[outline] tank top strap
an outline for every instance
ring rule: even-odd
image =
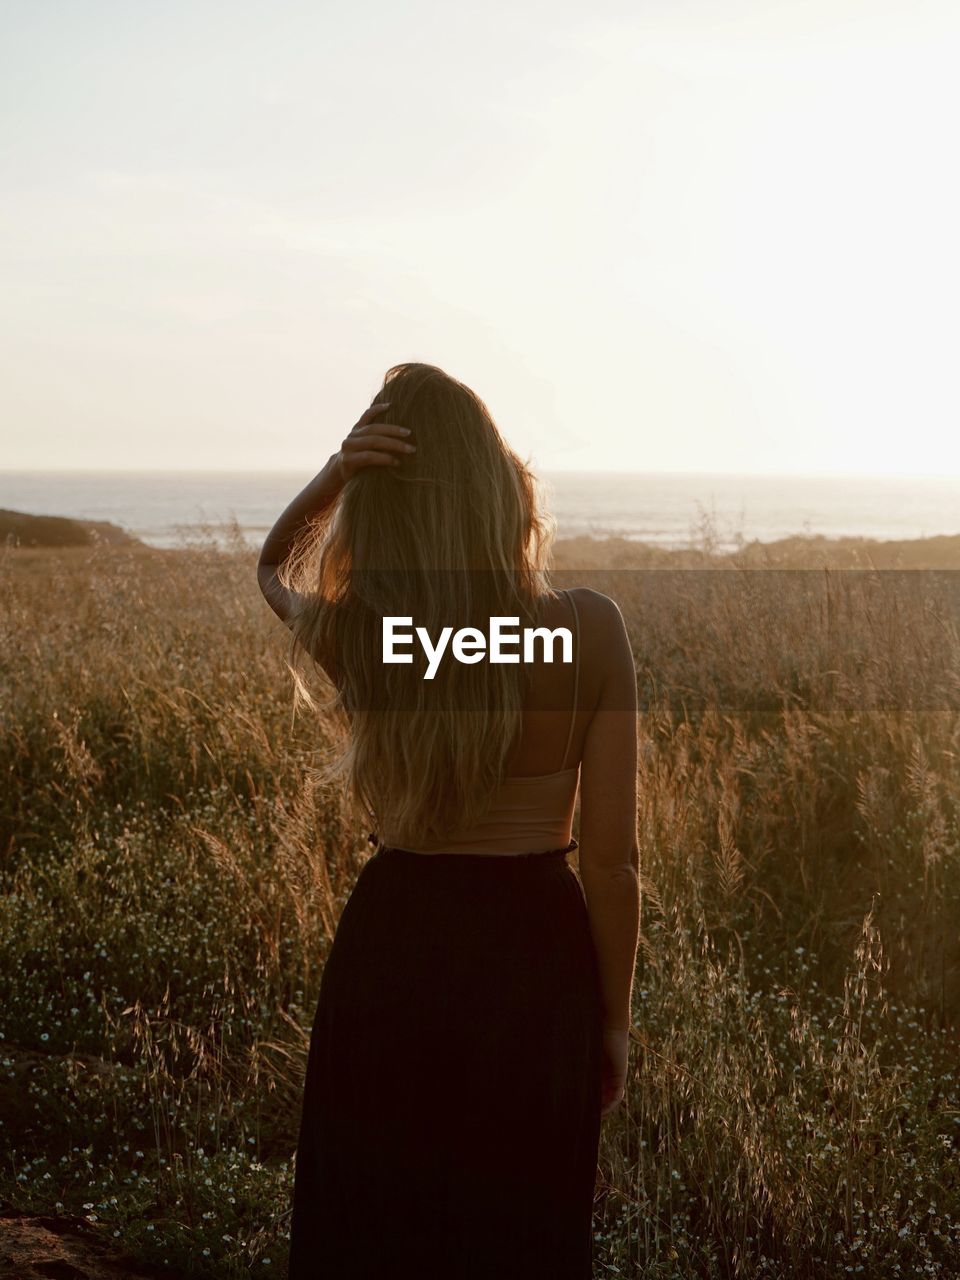
[[[578,703],[580,668],[580,631],[579,616],[575,600],[568,589],[563,589],[573,612],[574,623],[573,636],[574,658],[574,679],[573,702],[569,730],[561,766],[561,771],[567,768],[567,759],[572,741],[578,707]]]

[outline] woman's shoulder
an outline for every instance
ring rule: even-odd
[[[633,647],[625,619],[618,603],[610,596],[590,586],[570,587],[570,593],[574,597],[581,626],[583,650],[583,661],[586,667],[596,672],[602,684],[612,677],[629,683],[635,674]]]
[[[618,630],[623,626],[623,616],[619,606],[613,598],[593,588],[586,586],[575,586],[567,589],[573,598],[580,616],[592,620],[599,629],[612,628]]]

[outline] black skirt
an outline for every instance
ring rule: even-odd
[[[324,971],[309,1049],[295,1172],[288,1280],[588,1280],[592,1275],[592,1211],[600,1129],[601,1087],[601,1015],[596,959],[581,882],[566,860],[569,848],[531,855],[425,854],[382,846],[364,865],[343,911]]]

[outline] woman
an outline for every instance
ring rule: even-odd
[[[269,604],[293,630],[292,654],[306,653],[329,677],[349,727],[348,746],[332,772],[369,815],[374,848],[345,906],[323,974],[310,1044],[295,1172],[289,1280],[584,1280],[592,1275],[592,1207],[600,1125],[623,1098],[639,915],[636,825],[636,678],[630,645],[617,604],[590,588],[553,592],[542,567],[553,528],[538,507],[534,477],[501,437],[485,405],[471,390],[434,366],[416,363],[390,368],[380,391],[323,470],[280,516],[262,548],[257,577]],[[383,619],[400,618],[435,640],[446,627],[487,632],[494,616],[570,635],[572,652],[548,661],[545,641],[526,662],[445,659],[426,680],[427,658],[414,644],[407,663],[384,663]],[[580,842],[570,837],[577,791],[581,791]],[[565,856],[578,847],[578,877]]]

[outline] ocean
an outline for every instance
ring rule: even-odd
[[[719,549],[733,549],[740,539],[766,542],[795,534],[901,539],[960,533],[960,477],[780,476],[675,473],[542,472],[549,505],[558,522],[558,536],[622,537],[675,549],[699,542],[704,521],[710,526]],[[235,520],[247,542],[260,543],[281,511],[312,476],[304,472],[79,471],[16,472],[0,472],[0,509],[111,521],[151,545],[170,547],[191,540],[207,528]]]

